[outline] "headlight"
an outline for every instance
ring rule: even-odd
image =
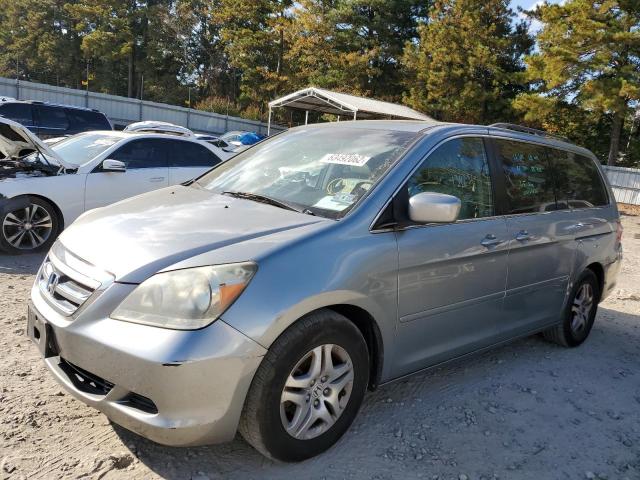
[[[231,264],[192,268],[156,274],[138,286],[116,309],[110,316],[115,319],[173,329],[187,330],[202,328],[215,320],[230,306],[246,287],[257,269],[256,263],[246,262]]]

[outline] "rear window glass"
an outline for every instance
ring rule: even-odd
[[[503,168],[508,205],[506,213],[515,214],[550,211],[557,209],[556,202],[554,180],[554,173],[547,154],[546,148],[542,146],[520,142],[497,139],[495,143],[497,148],[497,154]]]

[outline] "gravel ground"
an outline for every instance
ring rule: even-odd
[[[66,478],[107,479],[122,478],[215,479],[222,478],[397,479],[412,478],[467,480],[476,479],[640,479],[640,217],[625,216],[625,261],[617,290],[601,306],[591,338],[580,348],[568,350],[546,343],[538,337],[526,338],[499,349],[385,386],[368,395],[358,419],[339,444],[325,454],[304,463],[292,465],[272,463],[258,454],[239,438],[230,444],[187,449],[158,446],[110,423],[105,416],[66,395],[48,373],[25,334],[26,300],[41,256],[0,257],[0,478]]]

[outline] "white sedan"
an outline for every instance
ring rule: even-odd
[[[86,210],[107,205],[129,197],[164,187],[185,182],[200,175],[233,155],[205,142],[200,141],[194,136],[179,136],[170,134],[108,131],[94,131],[75,135],[50,146],[46,145],[20,124],[0,117],[0,158],[5,157],[0,163],[0,248],[11,254],[47,249],[60,232]],[[31,155],[21,156],[26,152],[35,151]]]

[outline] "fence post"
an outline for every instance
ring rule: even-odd
[[[143,101],[141,100],[139,100],[139,121],[142,121],[143,119]]]
[[[20,96],[19,79],[16,79],[16,100],[20,100]]]

